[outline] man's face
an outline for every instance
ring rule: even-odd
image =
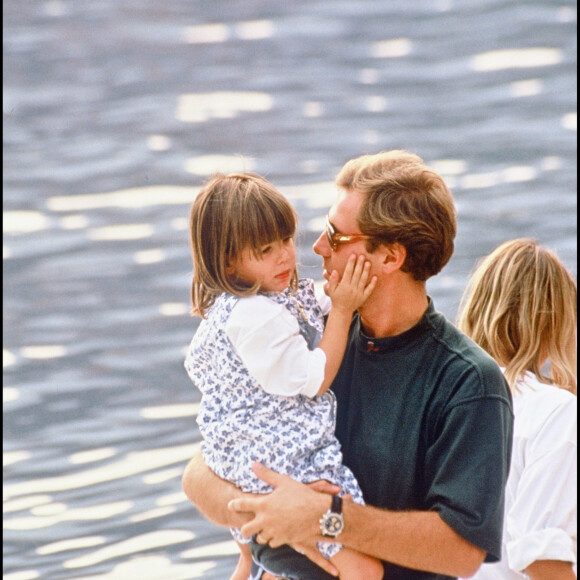
[[[336,250],[332,248],[325,230],[313,245],[314,252],[323,257],[323,277],[327,280],[333,270],[336,270],[341,278],[349,257],[351,254],[366,255],[366,240],[358,240],[336,245]],[[336,233],[345,234],[362,234],[357,224],[357,218],[363,199],[360,194],[341,191],[336,201],[329,211],[328,218]]]

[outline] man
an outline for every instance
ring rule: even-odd
[[[374,291],[353,318],[347,350],[333,387],[338,405],[336,433],[341,443],[345,464],[353,471],[362,488],[367,506],[331,499],[327,494],[256,464],[255,473],[277,489],[268,496],[247,496],[227,487],[205,467],[199,457],[194,458],[183,477],[184,492],[209,519],[222,525],[243,524],[242,532],[273,548],[289,543],[331,573],[335,570],[315,552],[315,542],[329,533],[344,545],[383,560],[386,580],[439,580],[473,575],[483,561],[496,561],[500,558],[505,484],[509,469],[513,419],[509,391],[497,363],[438,313],[426,292],[426,280],[440,271],[452,256],[456,225],[454,201],[443,180],[415,155],[401,150],[359,157],[348,162],[335,179],[341,193],[329,212],[326,230],[314,244],[314,251],[324,258],[325,279],[333,269],[341,274],[352,252],[364,254],[378,280]],[[332,529],[323,529],[330,519],[337,525]]]

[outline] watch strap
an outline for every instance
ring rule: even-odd
[[[332,495],[331,506],[330,511],[335,513],[342,514],[342,498],[340,495],[336,494],[337,495]]]

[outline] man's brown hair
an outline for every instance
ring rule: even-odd
[[[401,270],[412,275],[415,280],[424,281],[440,272],[453,254],[456,231],[456,212],[452,195],[442,178],[433,170],[429,168],[419,156],[403,150],[392,150],[370,155],[363,155],[347,162],[337,176],[335,183],[344,190],[365,195],[357,220],[361,233],[374,237],[367,244],[367,251],[372,252],[381,244],[399,243],[406,248],[406,258]]]

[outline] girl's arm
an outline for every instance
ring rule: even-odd
[[[256,296],[240,299],[234,307],[226,325],[226,333],[236,352],[251,375],[267,393],[289,397],[301,394],[310,397],[320,394],[328,388],[339,368],[346,345],[349,329],[354,311],[368,296],[375,286],[375,278],[366,286],[370,265],[365,267],[363,258],[358,262],[353,254],[340,283],[336,271],[327,284],[329,295],[333,301],[323,338],[316,349],[309,350],[304,339],[300,334],[298,322],[285,307],[262,296]]]
[[[331,385],[340,367],[347,343],[350,326],[354,312],[365,302],[375,288],[377,278],[374,275],[368,284],[367,283],[370,273],[370,262],[365,260],[364,256],[357,257],[353,253],[350,257],[340,282],[337,271],[333,271],[330,277],[327,289],[332,302],[323,336],[318,346],[326,355],[326,363],[324,371],[324,378],[317,395],[323,394]]]

